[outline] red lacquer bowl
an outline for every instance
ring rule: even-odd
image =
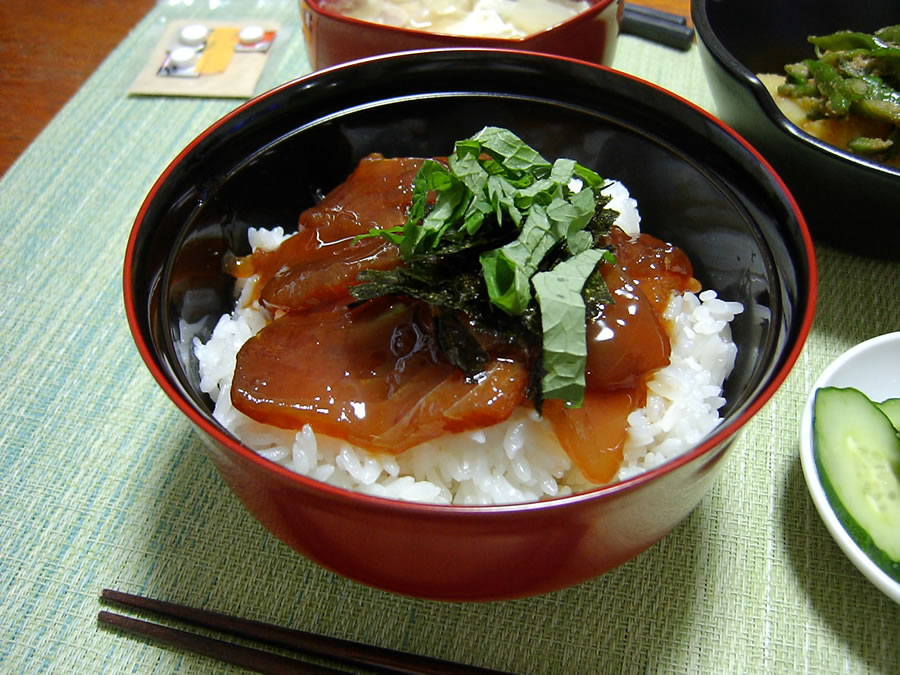
[[[493,38],[440,34],[385,25],[351,18],[329,8],[328,3],[317,0],[300,0],[300,10],[309,59],[313,68],[319,69],[345,62],[381,54],[412,50],[442,48],[507,48],[566,56],[609,66],[613,58],[623,4],[623,0],[593,0],[589,8],[566,21],[548,29],[522,38]]]
[[[770,398],[788,374],[808,334],[815,306],[816,278],[813,250],[803,218],[776,173],[742,140],[710,115],[661,89],[609,69],[563,58],[517,51],[441,50],[379,57],[323,71],[279,87],[242,106],[206,130],[173,161],[148,194],[131,233],[124,266],[124,294],[128,320],[139,351],[156,381],[198,430],[217,469],[240,500],[274,534],[307,558],[359,582],[403,594],[448,600],[483,600],[522,597],[562,588],[593,578],[636,556],[673,529],[697,505],[718,474],[739,431]],[[428,506],[359,495],[293,474],[242,446],[213,419],[211,401],[199,391],[196,361],[176,347],[182,321],[208,335],[219,316],[232,308],[233,283],[222,271],[222,256],[229,250],[244,254],[247,228],[290,224],[320,195],[344,180],[361,157],[376,151],[391,156],[447,155],[456,139],[467,138],[487,124],[508,127],[547,157],[570,157],[625,183],[640,204],[644,229],[685,249],[702,283],[746,307],[731,326],[740,355],[726,385],[722,426],[685,455],[640,477],[582,494],[539,503],[489,507]]]

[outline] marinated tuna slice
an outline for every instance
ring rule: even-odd
[[[545,401],[544,414],[550,421],[561,444],[573,462],[588,480],[600,484],[610,481],[615,475],[622,464],[627,433],[627,417],[637,406],[638,392],[633,388],[611,391],[587,391],[582,407],[566,409],[560,400]]]
[[[315,430],[373,450],[397,453],[443,434],[490,425],[505,420],[524,398],[527,376],[524,364],[494,359],[474,382],[466,381],[459,370],[442,360],[436,350],[427,323],[428,312],[419,304],[378,299],[353,308],[341,304],[314,312],[284,314],[247,342],[238,355],[231,395],[235,407],[258,421],[285,428],[299,429],[309,422]]]
[[[363,269],[384,269],[396,266],[400,260],[396,247],[380,237],[355,239],[373,228],[389,228],[404,224],[411,197],[412,185],[422,160],[414,158],[388,159],[375,153],[363,159],[347,180],[329,193],[323,200],[300,215],[298,233],[288,239],[275,251],[260,251],[234,262],[232,273],[241,277],[259,274],[257,287],[261,303],[274,311],[302,311],[340,299],[349,300],[347,289]]]
[[[644,232],[633,239],[619,228],[615,227],[610,230],[609,239],[616,256],[616,267],[636,282],[646,298],[650,301],[658,314],[663,313],[673,291],[681,293],[686,292],[699,292],[702,286],[693,276],[693,268],[685,252],[675,246]]]
[[[600,306],[600,311],[587,324],[587,361],[585,369],[586,387],[590,391],[626,388],[633,388],[647,375],[669,363],[670,347],[668,336],[660,319],[654,308],[642,291],[638,282],[629,277],[617,267],[605,264],[601,271],[615,302]]]

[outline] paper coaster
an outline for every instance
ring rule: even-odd
[[[143,95],[249,98],[253,95],[280,26],[274,23],[257,21],[227,22],[206,20],[174,22],[168,26],[146,64],[130,87],[128,94]]]

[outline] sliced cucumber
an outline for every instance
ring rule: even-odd
[[[900,582],[900,437],[888,417],[864,393],[852,388],[825,387],[817,391],[814,406],[814,452],[817,468],[830,503],[843,526],[870,558],[890,575]]]
[[[892,398],[876,404],[876,405],[890,420],[895,429],[896,430],[900,431],[900,398]]]

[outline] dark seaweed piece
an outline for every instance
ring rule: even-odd
[[[490,357],[458,313],[451,311],[438,311],[433,318],[434,333],[439,348],[451,364],[460,369],[466,378],[472,379],[482,372]]]
[[[612,197],[604,195],[600,195],[597,200],[597,207],[593,216],[585,228],[593,237],[593,246],[599,248],[605,248],[605,238],[609,233],[619,215],[619,212],[606,207]]]
[[[598,316],[603,306],[608,305],[615,304],[615,299],[604,279],[598,267],[588,278],[586,282],[582,293],[585,304],[586,318],[592,319]]]
[[[354,298],[361,301],[387,295],[402,295],[414,298],[430,305],[443,315],[450,311],[462,313],[474,328],[485,333],[506,344],[518,344],[527,349],[541,344],[541,325],[535,309],[530,308],[520,316],[511,316],[499,310],[490,302],[480,269],[456,256],[451,256],[452,260],[444,262],[415,263],[388,270],[368,270],[360,273],[358,278],[361,283],[351,287],[350,291]]]

